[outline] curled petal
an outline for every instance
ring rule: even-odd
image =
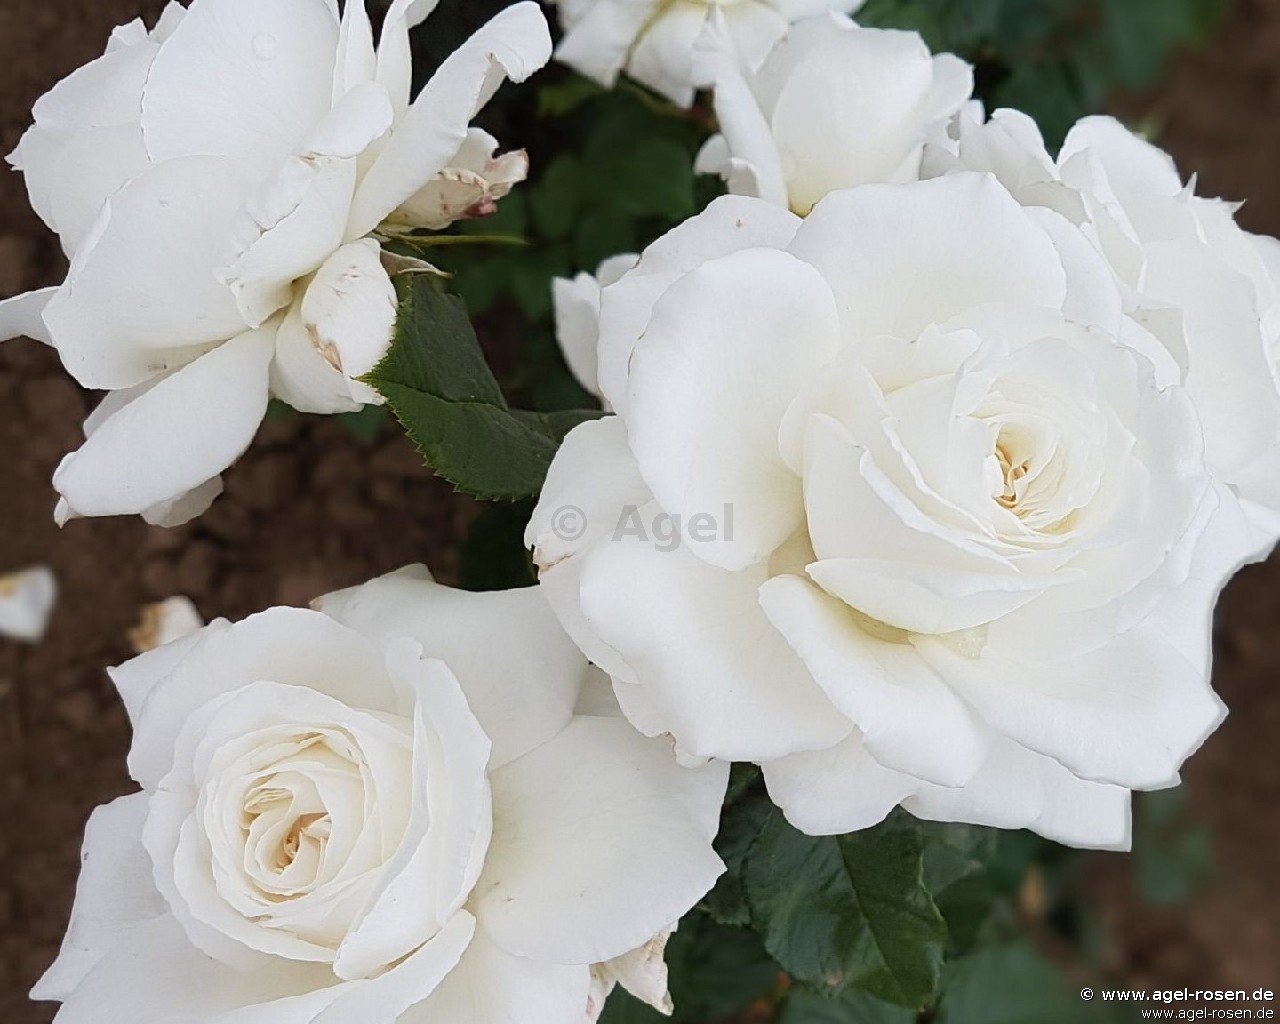
[[[225,264],[231,226],[248,193],[247,183],[236,163],[219,157],[196,156],[159,163],[132,180],[108,201],[93,233],[77,253],[65,282],[46,307],[43,316],[66,368],[85,387],[108,389],[130,388],[190,362],[213,344],[240,334],[247,328],[231,292],[216,279],[215,269]]]
[[[263,418],[267,403],[267,373],[275,332],[266,327],[224,343],[146,391],[102,422],[78,451],[66,457],[56,471],[53,482],[72,514],[86,516],[140,513],[191,492],[232,464],[245,451]]]
[[[0,301],[0,341],[24,336],[48,345],[53,345],[52,338],[43,319],[44,310],[57,291],[56,286],[22,294]]]
[[[520,83],[550,59],[551,42],[546,20],[536,4],[526,1],[504,9],[445,60],[400,120],[357,188],[347,229],[348,241],[365,236],[446,167],[467,138],[468,125],[506,77]]]

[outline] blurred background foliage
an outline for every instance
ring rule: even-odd
[[[1173,49],[1205,39],[1222,14],[1223,0],[869,0],[857,17],[862,24],[917,29],[933,49],[959,53],[975,64],[979,94],[989,108],[1014,107],[1035,116],[1051,145],[1058,145],[1073,122],[1085,114],[1098,112],[1116,91],[1141,89],[1155,82]]]
[[[673,935],[667,951],[677,1022],[752,1024],[1065,1024],[1134,1019],[1116,1006],[1080,1000],[1082,987],[1108,985],[1098,957],[1098,924],[1075,890],[1079,854],[1025,832],[918,822],[900,811],[879,827],[850,836],[815,839],[796,833],[771,808],[755,770],[737,765],[718,843],[730,871]],[[693,175],[692,158],[715,126],[706,102],[682,112],[627,80],[609,92],[554,64],[523,88],[506,87],[479,120],[509,148],[527,149],[532,175],[486,221],[460,225],[461,232],[515,239],[526,244],[453,246],[430,251],[474,316],[487,357],[509,399],[522,408],[550,411],[594,404],[566,371],[554,339],[550,281],[594,269],[609,255],[638,251],[720,194],[719,179]],[[1054,148],[1077,117],[1104,110],[1110,96],[1154,84],[1172,52],[1207,38],[1228,0],[869,0],[857,16],[862,24],[918,30],[933,50],[957,52],[975,65],[978,95],[988,107],[1014,106],[1034,116]],[[1186,820],[1180,790],[1139,796],[1135,813],[1135,851],[1129,862],[1136,889],[1153,906],[1186,902],[1211,869],[1211,838],[1204,826]],[[462,583],[476,590],[531,583],[534,579],[520,540],[528,503],[493,505],[477,518],[462,554]],[[502,0],[444,0],[414,42],[423,81],[446,54],[506,3]],[[879,844],[869,884],[916,911],[911,921],[895,923],[887,941],[877,931],[875,903],[847,890],[859,851]],[[652,1024],[665,1018],[618,990],[606,1006],[603,1024]]]

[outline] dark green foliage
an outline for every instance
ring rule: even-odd
[[[577,422],[599,414],[588,411],[558,413],[554,418],[512,411],[486,363],[462,301],[442,290],[438,277],[428,274],[406,274],[396,278],[400,307],[394,342],[388,354],[364,379],[381,393],[430,467],[461,490],[480,498],[513,500],[536,496],[564,433]]]
[[[996,830],[970,825],[946,823],[925,823],[924,875],[925,882],[948,926],[948,952],[954,955],[965,951],[973,946],[994,913],[1000,893],[998,884],[987,870],[995,857],[1000,835]]]
[[[742,875],[753,926],[761,933],[766,947],[793,977],[814,987],[838,992],[852,985],[884,1000],[907,1007],[922,1008],[931,1000],[939,980],[947,931],[941,915],[923,882],[924,837],[919,823],[904,813],[896,813],[878,827],[838,837],[810,837],[794,829],[775,811],[745,858]]]
[[[353,436],[365,443],[370,443],[378,437],[389,418],[385,406],[369,405],[359,410],[337,416],[338,422]]]
[[[696,911],[685,918],[668,943],[666,956],[671,993],[677,1009],[674,1018],[665,1017],[619,989],[612,995],[601,1018],[601,1024],[656,1024],[673,1021],[677,1024],[691,1024],[720,1019],[751,1004],[775,988],[780,970],[763,948],[757,936],[747,929],[722,926]]]
[[[826,995],[797,988],[789,994],[780,1017],[780,1024],[915,1024],[919,1016],[915,1011],[885,1002],[857,989],[847,989],[836,995]]]
[[[1117,1024],[1134,1019],[1132,1014],[1096,998],[1085,1000],[1080,995],[1083,985],[1075,983],[1024,941],[988,947],[948,964],[942,996],[934,1020],[936,1024]]]
[[[1138,891],[1146,902],[1156,906],[1173,906],[1185,903],[1212,872],[1212,836],[1204,823],[1187,820],[1185,789],[1177,788],[1141,795],[1137,802],[1135,818],[1134,869]]]
[[[742,878],[743,865],[751,848],[774,813],[773,806],[763,792],[759,771],[753,766],[737,764],[733,766],[730,784],[715,846],[727,869],[701,903],[707,913],[716,920],[726,925],[746,925],[750,923],[750,911]]]
[[[936,1012],[947,985],[947,963],[964,963],[975,952],[1016,942],[1022,933],[1013,908],[1028,871],[1040,857],[1060,854],[1060,848],[1031,834],[961,824],[918,821],[900,810],[878,826],[842,837],[808,837],[789,826],[768,800],[757,768],[735,764],[716,846],[728,869],[699,907],[723,925],[751,927],[794,983],[783,1004],[781,1024],[904,1024]]]
[[[869,0],[857,17],[863,24],[919,30],[933,49],[955,51],[976,64],[979,95],[991,109],[1004,106],[1019,108],[1037,119],[1051,146],[1059,144],[1072,123],[1084,115],[1100,111],[1115,91],[1140,89],[1154,84],[1172,51],[1206,38],[1222,12],[1223,0]]]
[[[526,500],[507,504],[491,505],[480,512],[470,526],[461,552],[459,582],[464,589],[475,591],[489,591],[531,586],[537,584],[536,574],[530,556],[523,543],[524,530],[533,510],[533,501]]]
[[[978,52],[997,38],[1003,26],[1002,21],[1010,4],[1005,0],[869,0],[855,17],[862,24],[878,27],[915,30],[920,33],[932,50],[950,50],[967,56]]]

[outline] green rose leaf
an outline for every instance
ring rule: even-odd
[[[459,582],[463,589],[474,591],[494,591],[533,586],[537,584],[537,576],[528,551],[524,548],[523,537],[525,527],[533,511],[533,501],[527,500],[508,504],[496,504],[485,507],[472,521],[461,550],[459,573]]]
[[[697,911],[684,918],[668,942],[666,953],[669,987],[675,1006],[674,1016],[669,1018],[641,1003],[619,987],[608,999],[599,1024],[702,1024],[741,1012],[769,993],[776,983],[779,969],[763,948],[758,935],[745,928],[723,927]]]
[[[896,1005],[920,1009],[932,998],[939,980],[947,927],[922,880],[924,843],[919,823],[904,813],[896,813],[878,827],[839,837],[811,837],[797,831],[775,810],[752,845],[743,867],[743,882],[752,922],[769,951],[794,978],[818,989],[837,993],[851,986]]]
[[[511,411],[486,363],[461,298],[445,293],[433,275],[405,274],[395,279],[400,302],[393,347],[364,379],[383,396],[430,467],[460,490],[479,498],[514,500],[536,496],[563,435],[579,422],[602,415],[596,411],[564,411],[548,416]]]
[[[942,995],[935,1018],[936,1024],[1114,1024],[1133,1019],[1125,1008],[1080,999],[1080,989],[1027,943],[1016,942],[1004,945],[989,947],[948,964]]]
[[[997,894],[988,866],[995,858],[999,840],[998,830],[968,824],[924,822],[921,827],[924,840],[924,881],[947,924],[949,954],[963,953],[976,943],[996,904]]]
[[[567,238],[579,216],[583,199],[583,172],[579,161],[573,154],[562,154],[553,160],[530,193],[530,206],[535,224],[545,237],[552,240]]]
[[[735,765],[721,818],[720,827],[715,843],[715,849],[725,863],[726,870],[703,900],[701,906],[713,919],[724,925],[744,926],[750,923],[750,913],[742,877],[743,866],[752,847],[771,817],[774,809],[759,787],[759,771],[753,766]]]
[[[915,1024],[918,1014],[913,1010],[887,1003],[857,989],[850,989],[833,996],[797,989],[790,993],[778,1024]]]

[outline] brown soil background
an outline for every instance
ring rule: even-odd
[[[39,1024],[52,1020],[54,1006],[28,1004],[24,993],[56,954],[74,890],[81,830],[91,807],[131,789],[123,766],[129,735],[126,717],[102,668],[130,656],[126,634],[146,604],[176,594],[190,595],[206,618],[243,616],[272,604],[303,604],[314,596],[414,561],[425,561],[446,581],[456,574],[456,545],[473,508],[425,471],[405,441],[389,430],[375,442],[362,444],[331,420],[299,417],[266,425],[248,456],[227,475],[227,494],[197,523],[171,532],[134,520],[81,520],[60,531],[53,525],[51,473],[62,454],[78,445],[80,425],[93,400],[65,376],[52,352],[28,341],[0,345],[0,573],[43,562],[56,568],[62,590],[49,633],[38,647],[0,640],[0,1022]],[[1190,903],[1168,911],[1148,908],[1135,896],[1127,857],[1088,857],[1081,885],[1099,922],[1102,960],[1118,979],[1145,988],[1280,988],[1280,755],[1280,559],[1241,574],[1220,605],[1215,684],[1233,713],[1185,771],[1193,813],[1213,830],[1215,874]],[[1238,0],[1217,38],[1205,52],[1180,56],[1159,91],[1117,103],[1128,117],[1154,118],[1185,172],[1199,171],[1202,193],[1251,199],[1240,217],[1250,229],[1280,235],[1280,0]],[[98,54],[110,27],[140,12],[152,19],[163,4],[153,0],[0,0],[0,152],[11,151],[28,122],[31,103],[64,74]],[[56,281],[62,269],[57,246],[28,208],[20,177],[0,172],[0,297]]]

